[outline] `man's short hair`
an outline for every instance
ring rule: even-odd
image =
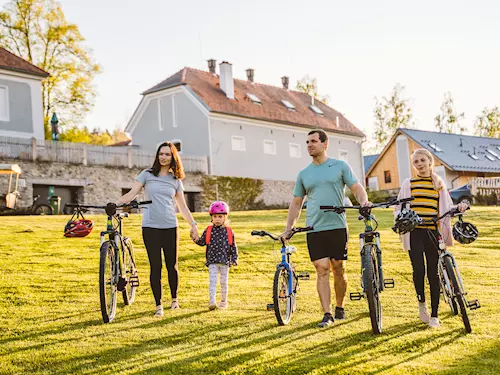
[[[328,137],[325,131],[324,131],[320,129],[316,129],[311,131],[308,133],[308,136],[313,134],[316,133],[319,135],[319,138],[322,143],[328,141]]]

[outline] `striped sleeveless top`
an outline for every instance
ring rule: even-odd
[[[416,212],[423,220],[427,220],[438,217],[439,209],[439,192],[434,188],[431,177],[422,177],[418,176],[410,179],[411,194],[415,199],[410,202],[410,208]],[[420,228],[436,230],[436,226],[432,224],[423,224],[416,227],[416,228]]]

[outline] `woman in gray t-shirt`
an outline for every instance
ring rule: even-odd
[[[178,278],[177,258],[178,236],[176,210],[176,205],[185,220],[191,224],[191,237],[196,241],[199,237],[196,224],[185,202],[182,180],[185,176],[180,158],[175,146],[169,142],[164,142],[158,148],[152,168],[142,171],[137,177],[131,190],[120,198],[119,204],[128,203],[136,197],[144,186],[147,198],[153,203],[145,207],[142,224],[143,237],[150,264],[150,282],[156,304],[156,311],[155,316],[163,316],[161,273],[162,273],[162,249],[164,254],[172,300],[171,309],[180,308],[177,298]]]

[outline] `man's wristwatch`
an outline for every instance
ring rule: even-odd
[[[197,225],[197,222],[193,220],[191,223],[191,226],[196,225]]]

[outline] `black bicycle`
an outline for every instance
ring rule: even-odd
[[[129,212],[118,212],[118,210],[139,208],[140,206],[152,203],[152,201],[134,202],[128,204],[118,205],[113,203],[109,203],[105,206],[82,205],[69,203],[67,207],[72,208],[77,212],[83,213],[91,209],[104,209],[107,215],[107,223],[106,230],[101,232],[99,279],[100,304],[102,316],[104,323],[109,323],[115,318],[118,292],[121,292],[125,305],[129,305],[133,303],[139,283],[139,278],[137,270],[132,242],[130,238],[123,235],[123,230],[122,219],[129,216]]]
[[[459,223],[463,224],[462,217],[463,214],[456,208],[447,212],[440,217],[429,220],[422,220],[423,223],[434,225],[437,232],[437,239],[434,235],[431,230],[427,231],[432,240],[438,245],[439,258],[438,261],[438,271],[441,289],[444,300],[450,307],[453,315],[458,315],[459,311],[462,318],[466,332],[470,333],[472,330],[467,312],[467,308],[474,310],[481,307],[478,299],[469,301],[464,297],[468,294],[465,290],[462,278],[456,261],[452,253],[447,250],[445,242],[437,224],[439,221],[448,216],[451,218],[458,217]]]
[[[382,307],[380,299],[380,293],[386,288],[394,288],[394,279],[384,279],[382,265],[382,250],[380,242],[380,233],[376,231],[378,224],[375,217],[371,212],[372,208],[388,208],[392,206],[408,202],[414,199],[414,197],[398,200],[395,198],[385,202],[373,204],[371,207],[359,206],[320,206],[320,208],[326,212],[332,211],[340,214],[344,213],[346,209],[355,209],[359,211],[359,215],[358,220],[364,220],[365,228],[364,232],[359,234],[360,242],[361,268],[361,282],[362,292],[350,293],[350,300],[359,300],[366,297],[368,304],[372,330],[374,334],[380,334],[382,331]],[[374,221],[375,227],[373,225]]]
[[[277,320],[279,325],[285,325],[290,322],[292,315],[296,308],[296,297],[298,289],[298,279],[309,279],[309,274],[305,272],[297,274],[294,266],[290,259],[292,253],[296,252],[295,246],[286,245],[285,241],[278,236],[265,231],[261,231],[253,230],[250,235],[263,237],[268,235],[272,240],[281,242],[281,261],[276,267],[275,275],[273,285],[273,303],[266,306],[268,310],[274,310]],[[292,228],[289,240],[295,233],[311,231],[314,227],[308,227],[304,228]]]

